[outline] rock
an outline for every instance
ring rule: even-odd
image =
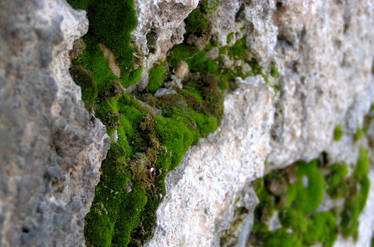
[[[183,39],[183,35],[185,31],[184,26],[184,20],[188,15],[197,5],[199,1],[197,0],[163,0],[159,1],[153,0],[151,1],[135,0],[135,4],[137,9],[138,24],[136,28],[132,33],[134,44],[136,51],[136,56],[139,59],[138,63],[143,67],[142,81],[140,85],[141,88],[145,88],[148,80],[148,72],[157,61],[162,61],[166,60],[167,52],[176,44],[182,43]],[[150,56],[146,60],[145,58],[146,54]]]
[[[194,34],[189,38],[194,45],[202,49],[211,36],[215,47],[206,54],[211,60],[220,56],[220,47],[234,44],[245,37],[247,49],[241,56],[243,60],[236,60],[223,50],[222,61],[223,67],[240,67],[242,73],[250,74],[261,68],[259,75],[237,80],[225,97],[225,111],[218,129],[189,150],[181,165],[167,175],[166,194],[157,211],[157,226],[153,237],[145,246],[212,246],[229,245],[244,246],[253,222],[253,211],[258,200],[250,184],[254,180],[275,169],[282,168],[298,160],[311,160],[326,152],[331,162],[355,163],[361,146],[373,146],[374,126],[369,127],[368,137],[355,142],[353,135],[358,127],[363,127],[364,118],[374,100],[373,56],[374,42],[374,7],[369,2],[341,1],[282,1],[241,0],[221,2],[216,11],[206,14],[210,21],[209,31],[200,37]],[[70,64],[69,53],[75,41],[87,32],[87,20],[83,11],[75,11],[63,0],[16,1],[0,1],[0,162],[0,246],[84,246],[84,217],[89,209],[100,174],[100,165],[109,147],[109,138],[103,125],[85,110],[79,87],[72,80],[68,71]],[[132,34],[136,64],[143,67],[142,82],[137,86],[141,89],[146,87],[149,71],[154,65],[164,61],[173,46],[183,42],[185,30],[184,20],[198,5],[198,0],[135,0],[139,24]],[[372,211],[374,203],[374,172],[370,169],[371,188],[368,201],[361,218],[357,243],[352,240],[338,239],[336,246],[369,246],[374,222]],[[166,78],[165,86],[183,88],[182,80],[200,80],[200,73],[189,73],[185,63],[179,72]],[[121,75],[113,52],[101,46],[114,74]],[[342,139],[334,142],[333,131],[338,124],[345,130]],[[274,182],[269,185],[273,194],[280,195],[284,192],[281,184]],[[70,57],[76,57],[83,51],[82,43],[76,41]],[[125,92],[119,82],[113,81],[113,96]],[[290,183],[297,181],[294,171],[288,170],[285,175]],[[156,96],[169,94],[179,90],[159,89]],[[156,114],[161,112],[144,103],[143,106]],[[275,228],[280,224],[274,216],[271,220]],[[128,183],[126,191],[133,191],[132,184]]]
[[[82,102],[80,89],[72,80],[68,71],[70,65],[69,54],[74,42],[87,32],[88,23],[84,12],[75,11],[63,0],[41,0],[39,1],[0,1],[0,8],[0,141],[0,216],[0,246],[84,246],[83,226],[85,216],[89,209],[100,174],[99,169],[109,147],[109,141],[105,128],[99,120],[90,117]]]
[[[168,175],[167,193],[157,212],[157,227],[154,237],[146,246],[219,246],[220,233],[228,229],[227,225],[232,222],[235,210],[235,199],[246,183],[275,169],[284,167],[298,160],[310,160],[318,157],[321,152],[326,151],[329,155],[331,162],[356,163],[360,147],[367,142],[353,142],[353,135],[357,127],[362,126],[364,117],[373,102],[374,90],[374,80],[372,72],[373,56],[369,51],[374,50],[374,33],[371,28],[374,23],[374,7],[368,3],[357,4],[353,1],[294,1],[223,1],[211,18],[213,34],[221,45],[225,45],[227,34],[234,32],[232,43],[245,36],[251,53],[265,70],[275,65],[278,71],[276,78],[269,80],[276,84],[277,92],[272,90],[260,76],[239,80],[238,89],[225,97],[225,113],[219,129],[188,152],[179,168]],[[358,242],[349,242],[351,246],[368,246],[373,230],[359,230]],[[342,125],[346,133],[339,142],[333,140],[333,133],[336,125]],[[361,218],[360,228],[372,229],[374,222],[371,217]],[[371,210],[372,191],[363,214]],[[342,245],[344,240],[339,240],[335,246]],[[227,220],[226,224],[222,224],[222,218]],[[291,173],[289,180],[295,180]],[[370,180],[374,179],[370,172]]]

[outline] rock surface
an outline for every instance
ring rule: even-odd
[[[266,86],[261,77],[248,78],[244,81],[238,81],[240,87],[225,98],[225,111],[223,123],[218,130],[189,151],[180,167],[168,175],[168,185],[166,197],[158,210],[158,226],[154,237],[146,246],[218,246],[222,233],[232,223],[240,192],[249,182],[273,169],[283,167],[299,159],[310,160],[317,157],[323,151],[327,151],[332,161],[356,162],[359,148],[365,141],[354,143],[353,138],[356,128],[361,126],[365,115],[373,102],[374,90],[374,81],[372,69],[374,42],[374,34],[371,27],[374,23],[374,6],[368,1],[362,1],[358,4],[354,1],[223,1],[212,18],[213,30],[221,44],[225,44],[227,35],[234,31],[234,40],[245,36],[252,56],[256,57],[261,65],[269,69],[273,63],[278,69],[278,78],[271,78],[278,86],[278,93],[274,95],[270,87]],[[350,246],[369,246],[373,224],[371,217],[362,217],[361,225],[370,230],[360,231],[358,243],[350,242]],[[345,136],[338,142],[333,140],[334,127],[342,124]],[[367,212],[373,200],[371,195],[367,204]],[[337,246],[343,244],[344,240],[336,242]],[[369,177],[374,180],[372,172]]]
[[[328,1],[222,0],[217,10],[209,15],[211,32],[220,47],[245,37],[249,48],[247,56],[255,58],[264,69],[264,74],[270,74],[271,68],[277,68],[278,73],[275,77],[268,75],[268,83],[260,76],[237,79],[238,88],[225,96],[225,112],[219,129],[189,151],[180,166],[168,174],[167,193],[157,212],[157,226],[154,237],[145,246],[219,246],[222,238],[232,245],[243,246],[250,229],[252,215],[257,199],[249,183],[273,169],[284,167],[299,159],[308,160],[315,158],[323,151],[328,152],[331,160],[355,163],[361,146],[368,146],[366,138],[354,143],[353,135],[358,127],[362,126],[364,117],[374,100],[373,54],[374,46],[374,5],[369,1]],[[89,209],[100,173],[99,168],[109,146],[105,128],[99,120],[91,117],[84,107],[79,87],[74,84],[68,72],[70,64],[68,51],[72,48],[73,42],[87,32],[88,23],[84,13],[72,9],[64,0],[14,1],[0,0],[0,161],[0,246],[84,246],[83,219]],[[174,45],[182,42],[185,30],[183,21],[198,4],[199,0],[136,0],[138,25],[132,34],[138,64],[144,67],[141,88],[146,86],[148,71],[153,65],[165,59],[167,53]],[[369,174],[372,183],[368,202],[361,219],[358,241],[338,239],[335,246],[369,246],[374,222],[372,213],[374,202],[374,169]],[[333,140],[334,127],[343,126],[343,138],[338,142]],[[207,56],[216,57],[219,50],[213,49]],[[226,239],[229,232],[233,238]],[[232,41],[227,38],[232,33]],[[276,85],[276,90],[268,85]],[[197,38],[195,45],[200,46]]]
[[[0,246],[84,246],[83,230],[84,218],[88,211],[94,194],[94,189],[99,179],[99,168],[109,146],[109,140],[106,134],[106,130],[99,120],[91,119],[82,102],[80,89],[72,80],[68,71],[70,64],[68,51],[72,48],[73,42],[87,32],[88,22],[83,12],[74,11],[64,0],[12,1],[0,0],[0,7],[0,161]]]
[[[140,83],[140,87],[144,88],[148,81],[148,72],[155,63],[166,60],[167,53],[175,44],[182,43],[185,31],[184,26],[184,20],[192,10],[196,8],[199,1],[197,0],[154,0],[148,1],[140,0],[136,0],[135,4],[137,8],[137,12],[138,24],[136,28],[132,33],[135,48],[137,52],[136,56],[139,61],[135,61],[143,67],[142,83]],[[144,58],[148,55],[148,59]]]

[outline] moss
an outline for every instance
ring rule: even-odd
[[[72,66],[69,71],[72,76],[74,80],[81,88],[82,95],[82,99],[85,103],[85,107],[91,111],[95,102],[96,98],[98,94],[98,91],[96,83],[93,79],[91,73],[90,73],[81,66]]]
[[[342,220],[341,223],[341,229],[343,234],[347,237],[351,236],[356,237],[359,222],[358,219],[365,206],[368,196],[369,191],[370,183],[369,179],[367,175],[369,167],[370,162],[368,158],[368,151],[363,148],[361,148],[359,157],[352,179],[354,182],[351,186],[347,200],[345,202],[344,209],[341,215]]]
[[[347,193],[346,186],[344,186],[343,181],[344,183],[344,179],[348,174],[348,166],[344,163],[340,164],[334,164],[328,168],[331,170],[327,177],[327,183],[328,187],[327,188],[327,192],[332,198],[345,197]]]
[[[204,15],[199,7],[198,7],[192,11],[186,19],[185,21],[186,25],[186,30],[187,34],[191,34],[189,33],[195,34],[199,36],[202,35],[203,32],[209,28],[210,24],[210,22],[208,18]],[[204,1],[207,2],[209,1]]]
[[[172,169],[176,167],[180,162],[182,160],[183,156],[188,149],[193,143],[193,136],[190,130],[184,126],[185,125],[181,122],[171,118],[164,118],[155,116],[157,123],[157,132],[159,137],[161,141],[165,146],[167,150],[166,151],[171,157],[170,164],[168,169]]]
[[[237,59],[241,59],[245,60],[246,50],[247,49],[246,42],[246,38],[242,38],[242,39],[237,40],[233,46],[229,49],[228,54],[231,57]]]
[[[143,185],[139,184],[135,184],[132,189],[131,193],[128,193],[122,202],[119,211],[118,219],[116,222],[114,234],[112,241],[112,246],[127,246],[130,240],[130,235],[133,230],[139,225],[140,221],[140,216],[147,202],[147,198],[145,189]]]
[[[295,247],[299,247],[303,246],[302,243],[299,238],[296,234],[287,232],[287,230],[283,228],[280,228],[274,232],[270,232],[266,234],[263,246],[270,247],[287,247],[291,246]]]
[[[134,65],[133,50],[131,46],[130,33],[136,25],[134,3],[130,0],[123,1],[115,0],[101,2],[90,0],[70,0],[72,6],[87,9],[90,25],[89,31],[84,40],[86,48],[80,56],[73,61],[72,73],[77,81],[81,85],[85,103],[105,125],[113,141],[107,157],[103,163],[100,182],[95,191],[95,197],[90,211],[85,220],[85,234],[88,246],[140,246],[153,235],[156,219],[155,212],[165,192],[165,175],[179,164],[189,147],[216,129],[223,113],[223,95],[237,76],[243,76],[239,68],[231,69],[223,69],[221,61],[208,59],[206,53],[217,45],[212,39],[202,51],[185,43],[174,47],[170,53],[166,62],[151,69],[149,76],[149,84],[145,91],[132,95],[126,94],[124,89],[141,80],[142,68]],[[176,89],[177,95],[167,95],[157,98],[152,95],[162,84],[166,75],[174,70],[180,61],[186,61],[193,76],[197,80],[184,82],[183,90]],[[187,31],[197,36],[209,36],[210,22],[208,17],[221,1],[204,0],[196,10],[191,13],[186,22]],[[121,70],[120,77],[113,74],[100,46],[102,44],[113,52]],[[155,115],[146,107],[136,99],[139,98],[152,106],[161,110],[161,115]],[[116,132],[118,139],[114,138]],[[152,37],[146,37],[151,41]]]
[[[290,185],[291,190],[295,190],[295,195],[287,198],[290,204],[296,209],[301,211],[305,214],[310,213],[318,208],[319,205],[322,201],[324,193],[324,178],[321,172],[317,166],[316,161],[311,161],[313,162],[307,163],[303,162],[299,164],[296,172],[297,178],[297,183]]]
[[[157,65],[152,68],[149,73],[149,80],[147,88],[148,91],[153,92],[154,92],[161,86],[166,75],[166,70],[164,66],[162,65]]]
[[[130,33],[136,27],[137,23],[136,13],[133,0],[122,1],[118,0],[109,0],[107,1],[90,1],[88,8],[88,16],[90,23],[89,33],[93,36],[96,41],[104,44],[118,56],[116,60],[120,63],[121,70],[126,71],[132,69],[133,59],[133,53],[134,51],[130,44],[131,40]]]
[[[359,141],[362,137],[363,133],[363,131],[359,126],[354,134],[354,140],[355,142]]]
[[[340,125],[339,125],[335,127],[334,132],[334,139],[335,141],[339,141],[342,138],[343,134],[343,127]]]
[[[327,247],[333,246],[333,244],[337,238],[338,232],[337,218],[335,214],[329,211],[321,212],[315,213],[311,216],[311,220],[309,224],[306,232],[303,236],[303,240],[308,246],[318,242],[322,244]]]
[[[217,8],[221,2],[221,0],[203,0],[199,2],[204,12],[208,14],[214,13]]]
[[[77,59],[78,63],[90,71],[94,72],[94,76],[98,76],[100,80],[93,79],[99,84],[108,84],[109,80],[101,80],[104,77],[112,77],[109,79],[119,79],[106,69],[107,62],[101,51],[98,47],[99,42],[103,44],[115,54],[117,62],[121,70],[121,82],[125,88],[140,81],[142,68],[134,68],[134,63],[133,56],[134,50],[131,46],[131,39],[130,32],[136,27],[137,23],[136,13],[133,0],[120,1],[120,0],[101,1],[87,0],[68,0],[73,7],[80,8],[87,10],[89,22],[90,22],[89,31],[84,40],[88,47],[88,52],[83,56]]]
[[[73,8],[78,9],[82,9],[87,10],[90,0],[68,0],[69,3]]]
[[[94,200],[92,204],[91,209],[85,219],[85,230],[86,241],[93,246],[111,246],[112,237],[114,233],[114,227],[117,220],[120,206],[124,198],[125,190],[127,184],[130,179],[130,175],[126,169],[118,159],[123,153],[123,148],[115,143],[111,145],[111,147],[105,160],[102,165],[103,174],[102,174],[99,185],[96,187]]]
[[[272,65],[271,67],[270,74],[273,78],[276,78],[278,75],[278,71],[277,67],[274,66],[276,65]]]
[[[233,38],[234,33],[232,32],[228,34],[227,37],[227,41],[226,39],[228,45],[229,44],[230,44]]]
[[[369,191],[370,182],[367,175],[370,163],[367,150],[361,147],[359,157],[351,175],[349,175],[348,166],[343,163],[338,163],[328,166],[325,157],[317,166],[317,160],[309,162],[298,162],[282,170],[275,171],[254,182],[254,188],[260,201],[255,210],[254,224],[249,241],[255,246],[311,246],[319,243],[325,246],[332,246],[340,233],[345,237],[357,237],[358,219],[365,206]],[[342,210],[334,207],[324,211],[319,208],[325,191],[330,195],[331,199],[346,198]],[[281,227],[275,231],[269,231],[267,223],[277,210]],[[287,190],[280,190],[280,185],[287,183]],[[274,180],[278,191],[272,192],[274,188]]]

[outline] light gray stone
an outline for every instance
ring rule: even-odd
[[[0,161],[0,246],[84,246],[83,226],[85,216],[89,209],[100,174],[99,169],[109,147],[109,142],[105,128],[99,120],[90,117],[82,102],[80,89],[72,80],[68,71],[70,64],[68,51],[72,48],[73,42],[87,32],[88,23],[84,12],[74,11],[64,0],[12,1],[0,0]]]
[[[261,76],[238,80],[239,88],[225,96],[225,111],[222,123],[219,129],[190,150],[185,157],[181,166],[168,175],[167,193],[157,212],[157,229],[154,237],[146,246],[219,246],[220,234],[233,222],[236,199],[247,183],[274,169],[284,167],[298,160],[310,160],[316,158],[323,151],[328,152],[331,161],[344,161],[351,164],[355,163],[361,146],[367,146],[367,139],[353,142],[353,136],[358,126],[362,126],[363,117],[369,110],[374,98],[374,80],[372,72],[374,43],[374,5],[369,1],[267,1],[221,1],[223,2],[212,17],[212,31],[221,45],[225,45],[228,33],[234,33],[232,42],[246,36],[250,54],[269,72],[271,65],[275,65],[279,72],[277,78],[270,78],[270,84],[276,84],[279,89],[277,93],[262,80]],[[349,246],[370,246],[370,240],[374,223],[368,212],[372,211],[373,197],[371,192],[364,212],[360,219],[359,241],[355,242],[348,240]],[[343,125],[344,135],[340,142],[333,141],[333,133],[336,125]],[[335,246],[347,246],[342,239],[338,239]],[[368,175],[374,181],[373,172]]]

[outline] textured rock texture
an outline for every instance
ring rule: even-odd
[[[99,170],[101,162],[105,157],[109,144],[105,128],[100,121],[90,117],[82,102],[80,89],[72,80],[68,71],[70,64],[68,52],[72,47],[74,40],[79,38],[87,31],[88,23],[84,13],[75,11],[63,0],[13,1],[0,0],[0,161],[0,246],[84,246],[83,220],[89,209],[94,193],[94,189],[99,179]]]
[[[374,37],[372,30],[374,19],[374,5],[369,1],[296,1],[224,1],[211,18],[213,25],[212,32],[216,34],[219,43],[225,44],[227,35],[234,31],[233,42],[242,37],[247,37],[247,43],[253,56],[266,68],[275,65],[278,69],[278,78],[272,79],[279,89],[276,94],[266,85],[261,77],[238,80],[239,88],[225,97],[225,115],[221,126],[218,130],[189,151],[180,167],[170,174],[166,197],[158,210],[158,226],[154,237],[147,246],[218,246],[220,237],[233,221],[236,204],[242,200],[240,193],[248,182],[275,168],[283,167],[299,159],[308,160],[315,158],[323,151],[327,151],[332,161],[356,162],[360,145],[368,145],[363,141],[354,144],[353,138],[356,128],[362,125],[364,115],[368,112],[374,96],[374,81],[372,72]],[[374,219],[363,213],[358,242],[344,240],[338,241],[335,245],[346,244],[353,246],[369,246]],[[333,140],[334,127],[342,124],[344,136],[338,143]],[[365,212],[372,211],[372,191]]]
[[[199,1],[197,0],[152,0],[150,1],[136,0],[137,13],[138,17],[138,24],[136,28],[132,33],[135,49],[136,47],[137,52],[136,56],[138,60],[137,62],[143,67],[143,78],[140,87],[145,87],[148,80],[148,71],[156,62],[165,60],[167,53],[174,45],[182,42],[185,31],[184,24],[184,20],[193,9],[195,9]],[[148,59],[144,59],[146,55],[149,55]]]
[[[364,117],[374,100],[373,54],[374,46],[374,5],[370,0],[323,1],[228,0],[216,1],[205,0],[205,3],[220,3],[217,9],[207,14],[210,21],[208,34],[213,36],[217,46],[210,51],[207,57],[216,58],[220,47],[233,44],[244,37],[248,48],[245,61],[255,59],[262,68],[263,75],[237,80],[236,89],[227,93],[224,103],[225,111],[220,127],[216,131],[189,150],[180,166],[168,174],[166,195],[157,212],[157,225],[154,236],[145,246],[245,246],[253,220],[253,211],[258,201],[250,185],[251,181],[274,169],[284,167],[299,159],[308,160],[318,157],[321,152],[326,151],[332,162],[356,163],[360,147],[369,147],[370,142],[366,137],[355,143],[353,135],[363,125]],[[100,173],[99,168],[109,146],[109,139],[101,122],[88,114],[82,102],[80,89],[73,82],[68,72],[70,64],[68,52],[73,47],[73,42],[87,31],[88,24],[84,12],[74,11],[64,0],[0,1],[0,246],[84,246],[83,218],[87,214]],[[142,82],[137,86],[144,89],[148,80],[148,71],[155,64],[164,61],[173,46],[184,41],[185,19],[198,5],[199,0],[135,0],[139,24],[132,34],[136,64],[143,67]],[[335,246],[369,246],[374,224],[373,208],[374,202],[374,175],[372,167],[369,175],[372,182],[367,205],[360,219],[358,241],[338,239]],[[246,62],[232,60],[227,56],[223,60],[226,67],[242,68],[244,74],[251,69]],[[207,44],[205,32],[191,37],[187,42],[201,48]],[[344,127],[342,140],[334,141],[333,135],[336,125]],[[274,68],[279,72],[269,76]],[[369,138],[373,139],[373,131],[369,132]]]

